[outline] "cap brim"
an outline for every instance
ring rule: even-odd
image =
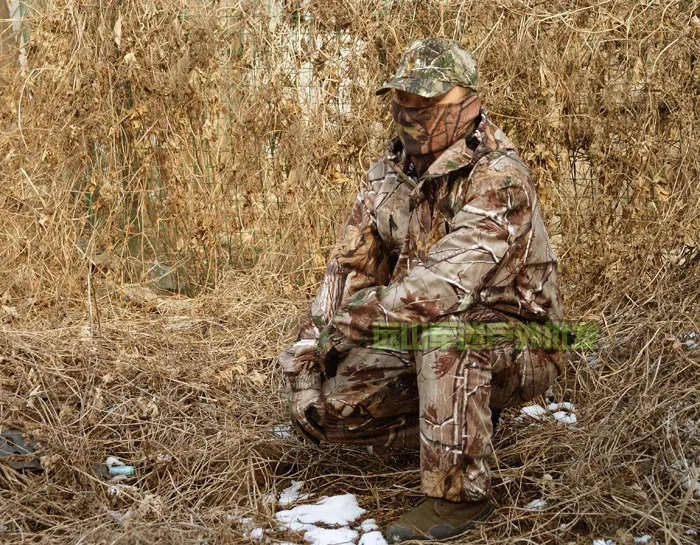
[[[419,95],[426,98],[433,98],[444,94],[451,90],[456,85],[455,83],[439,81],[428,81],[419,79],[407,78],[397,78],[386,83],[376,91],[376,95],[380,95],[392,90],[399,90]]]

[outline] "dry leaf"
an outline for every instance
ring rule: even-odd
[[[114,41],[118,48],[119,48],[121,44],[122,28],[122,18],[120,14],[115,24],[113,29],[114,35]]]

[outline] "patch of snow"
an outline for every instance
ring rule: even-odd
[[[547,408],[548,408],[550,412],[562,411],[566,411],[574,413],[577,412],[573,404],[569,402],[560,402],[558,403],[550,403]]]
[[[695,419],[687,419],[686,423],[685,425],[687,429],[691,434],[695,434],[698,429],[697,423]]]
[[[282,491],[278,501],[281,506],[286,506],[296,502],[306,500],[313,496],[313,494],[301,494],[300,491],[304,483],[303,481],[296,481],[292,480],[291,486]]]
[[[257,526],[253,518],[251,517],[242,517],[236,520],[241,528],[243,536],[255,539],[261,540],[263,536],[263,529]]]
[[[685,462],[677,461],[670,465],[670,470],[680,482],[682,487],[686,490],[692,489],[692,494],[696,497],[700,498],[700,470],[694,466],[689,466]]]
[[[558,403],[550,403],[546,408],[536,404],[527,406],[520,409],[521,416],[517,417],[521,420],[526,417],[536,420],[541,421],[547,420],[550,414],[557,421],[564,424],[575,424],[577,419],[575,406],[569,402],[562,402]]]
[[[359,540],[358,545],[388,545],[385,539],[380,531],[372,531],[364,534]]]
[[[570,523],[564,523],[560,524],[559,529],[558,527],[558,532],[563,533],[561,532],[566,532],[570,528],[572,527],[574,523],[572,522],[568,522]]]
[[[329,529],[317,527],[314,527],[306,531],[304,535],[305,540],[312,545],[335,545],[354,544],[358,538],[358,534],[355,530],[345,527],[334,529]]]
[[[577,418],[576,414],[563,411],[556,411],[552,415],[556,421],[566,424],[574,424],[577,422]]]
[[[687,529],[685,533],[687,535],[691,535],[696,536],[700,533],[696,530],[692,529]]]
[[[615,545],[614,541],[610,539],[594,539],[592,543],[592,545]]]
[[[255,539],[262,539],[263,535],[263,529],[258,527],[255,527],[257,528],[253,528],[248,534],[248,537]]]
[[[521,414],[536,420],[543,420],[547,414],[547,410],[543,407],[536,404],[523,407],[520,410]]]
[[[523,507],[527,510],[534,511],[538,511],[544,509],[547,505],[547,501],[543,499],[536,499],[531,501]]]
[[[282,523],[287,525],[295,522],[305,524],[315,524],[320,523],[332,526],[338,526],[347,525],[354,521],[367,511],[359,507],[356,497],[352,494],[338,495],[340,496],[327,497],[320,500],[315,504],[298,506],[290,510],[282,511],[276,513],[276,519]]]
[[[295,532],[303,532],[305,540],[312,545],[368,545],[387,545],[374,519],[367,519],[361,522],[354,530],[349,527],[367,511],[358,505],[356,497],[351,494],[320,498],[315,504],[299,505],[291,509],[277,512],[275,516],[279,524],[280,529]],[[282,497],[291,503],[299,499],[306,499],[299,492],[303,483],[302,481],[293,481],[291,486],[282,493],[279,504],[283,504]]]
[[[365,520],[361,522],[360,527],[363,533],[364,532],[371,532],[379,529],[378,525],[376,524],[376,520],[371,518]]]
[[[643,545],[648,543],[651,541],[652,537],[651,535],[645,534],[645,535],[638,537],[634,537],[633,540],[635,544],[639,544]]]

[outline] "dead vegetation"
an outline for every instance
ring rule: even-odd
[[[268,496],[285,487],[291,477],[306,479],[318,494],[350,491],[383,524],[416,499],[418,479],[416,454],[377,457],[357,448],[310,446],[272,436],[271,427],[287,419],[286,397],[274,356],[294,338],[298,316],[316,288],[328,248],[353,199],[358,177],[391,133],[387,103],[372,92],[391,72],[408,40],[433,35],[454,36],[475,50],[481,69],[482,95],[492,116],[516,142],[537,180],[542,209],[560,260],[562,289],[570,318],[597,320],[602,334],[599,354],[576,353],[552,397],[577,405],[577,426],[519,421],[509,411],[495,440],[498,456],[493,465],[499,509],[492,523],[468,535],[472,543],[590,544],[593,538],[609,538],[621,545],[646,532],[665,545],[698,542],[687,530],[700,530],[700,498],[693,494],[700,466],[700,350],[689,334],[699,330],[700,146],[698,137],[700,6],[697,1],[639,2],[518,1],[470,2],[216,2],[206,6],[172,0],[107,2],[36,1],[27,17],[26,72],[1,62],[0,95],[0,430],[23,428],[42,440],[42,473],[20,473],[0,462],[0,541],[10,543],[225,543],[246,540],[235,520],[245,515],[268,521],[275,509]],[[116,487],[93,471],[110,454],[136,466],[136,476]],[[533,513],[523,507],[537,497],[547,500],[547,508]],[[6,27],[0,27],[2,51],[7,51]]]

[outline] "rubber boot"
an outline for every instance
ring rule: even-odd
[[[472,528],[476,522],[486,520],[493,511],[493,507],[488,499],[477,502],[451,502],[441,499],[426,497],[419,504],[386,530],[385,535],[387,542],[391,545],[407,540],[441,540],[454,537]]]

